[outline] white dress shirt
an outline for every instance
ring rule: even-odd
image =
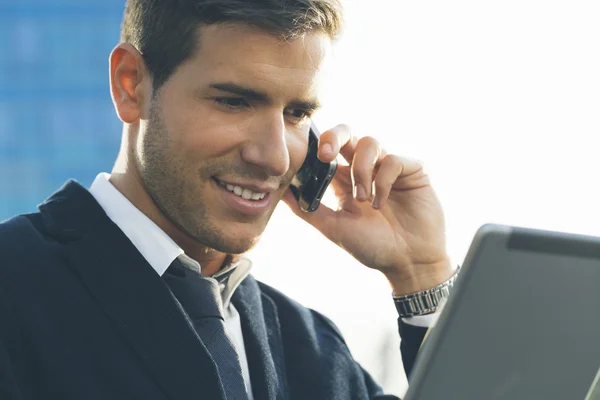
[[[146,260],[161,277],[173,261],[179,257],[186,265],[196,265],[199,272],[202,267],[194,260],[185,255],[184,251],[161,229],[156,224],[137,208],[109,182],[110,175],[106,173],[100,173],[96,178],[90,188],[91,193],[112,221],[120,228]],[[219,272],[216,276],[229,271],[235,269],[227,281],[227,285],[220,284],[226,332],[234,344],[241,361],[242,372],[249,400],[253,399],[249,370],[239,314],[230,300],[234,292],[242,281],[248,276],[252,265],[250,260],[243,258],[238,262],[229,266],[224,270]]]

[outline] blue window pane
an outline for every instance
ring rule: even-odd
[[[35,211],[37,205],[69,178],[74,178],[87,187],[99,171],[110,171],[120,144],[121,125],[115,114],[110,97],[108,83],[108,56],[118,40],[125,0],[0,0],[0,221],[17,214]]]

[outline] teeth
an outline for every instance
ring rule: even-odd
[[[245,199],[250,200],[252,198],[253,192],[247,189],[244,189],[242,193],[242,197]]]
[[[248,189],[245,189],[239,186],[228,184],[223,184],[223,186],[229,191],[247,200],[259,200],[263,199],[266,195],[266,193],[254,192]]]

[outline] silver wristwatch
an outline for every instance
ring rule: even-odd
[[[403,296],[393,296],[394,302],[399,315],[401,318],[425,315],[434,313],[437,309],[440,303],[448,297],[458,275],[460,269],[460,265],[455,273],[451,278],[439,285],[433,288],[416,293]]]

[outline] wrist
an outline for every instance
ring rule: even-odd
[[[433,288],[449,280],[454,274],[457,266],[453,266],[448,257],[447,258],[438,262],[423,264],[416,264],[385,273],[386,277],[390,283],[394,296],[403,296],[420,292]]]
[[[444,282],[432,288],[415,293],[402,296],[393,296],[394,302],[399,315],[402,318],[432,315],[440,309],[448,298],[458,276],[458,269],[451,278]]]

